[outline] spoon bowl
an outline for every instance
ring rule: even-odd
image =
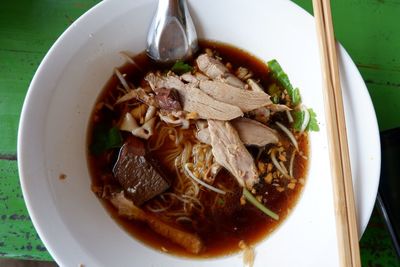
[[[186,0],[159,0],[157,10],[150,26],[147,38],[147,49],[146,49],[148,56],[158,63],[172,63],[181,60],[185,60],[189,58],[197,51],[198,45],[196,31],[188,9]]]

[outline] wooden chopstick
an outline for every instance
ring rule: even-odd
[[[356,212],[353,189],[349,154],[342,94],[340,81],[339,70],[330,4],[330,0],[313,0],[313,6],[317,29],[321,56],[321,60],[324,79],[324,99],[327,124],[328,139],[332,173],[334,193],[335,211],[338,241],[340,261],[340,265],[346,267],[352,266],[357,267],[361,266],[360,260],[359,247]]]

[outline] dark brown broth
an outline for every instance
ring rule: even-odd
[[[183,256],[198,257],[210,257],[219,256],[239,251],[238,243],[242,240],[251,245],[265,238],[267,234],[273,231],[286,217],[295,204],[302,190],[302,185],[298,182],[294,190],[288,189],[279,193],[274,185],[264,183],[261,177],[261,182],[257,189],[259,194],[268,193],[267,207],[280,215],[279,221],[275,221],[265,215],[248,203],[242,207],[238,202],[238,209],[233,215],[207,221],[203,218],[197,218],[202,227],[194,229],[204,242],[206,250],[198,255],[193,255],[166,239],[153,232],[145,223],[119,217],[115,208],[106,200],[101,200],[114,219],[127,231],[133,236],[152,247]],[[217,51],[219,56],[232,64],[234,68],[244,66],[251,70],[260,81],[261,85],[266,89],[271,82],[266,64],[248,53],[228,45],[206,41],[200,41],[201,50],[208,47]],[[96,157],[89,154],[88,158],[93,187],[109,184],[119,186],[112,180],[112,164],[113,166],[116,151]],[[120,68],[121,73],[127,73],[127,80],[138,86],[144,75],[149,71],[159,69],[143,53],[135,57],[135,61],[140,67],[140,69],[129,63]],[[91,138],[95,124],[109,120],[109,126],[113,125],[123,111],[117,110],[118,115],[112,114],[105,109],[93,112],[89,129],[88,144],[92,143]],[[307,160],[296,155],[294,167],[294,178],[305,178],[307,167]],[[103,101],[111,96],[118,82],[117,78],[113,76],[105,87],[97,102]],[[308,156],[308,138],[306,134],[299,138],[299,149]],[[236,183],[234,179],[225,171],[216,178],[225,183]],[[201,198],[206,199],[215,197],[215,193],[203,190]],[[161,163],[164,156],[160,151],[153,154]],[[290,142],[282,135],[284,144]],[[268,162],[267,154],[260,156]],[[287,118],[278,116],[277,119],[284,121]],[[171,146],[167,141],[163,148]],[[185,227],[179,224],[180,229]],[[205,217],[210,219],[210,214]],[[288,155],[292,154],[289,149]]]

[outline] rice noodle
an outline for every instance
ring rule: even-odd
[[[128,84],[124,77],[123,76],[117,68],[115,68],[114,71],[117,77],[125,89],[128,90],[130,89]]]
[[[304,114],[304,118],[302,124],[300,128],[300,133],[303,133],[307,127],[309,123],[310,119],[310,115],[308,110],[303,106],[301,106],[301,110]]]
[[[197,182],[210,190],[215,192],[219,194],[226,194],[226,192],[217,188],[214,187],[206,183],[199,179],[190,171],[189,167],[190,163],[186,163],[184,166],[184,169],[187,175],[191,178]]]
[[[272,162],[279,172],[281,172],[281,174],[285,177],[290,179],[291,178],[288,174],[282,167],[278,162],[276,158],[276,149],[273,149],[271,152],[271,158]]]
[[[297,150],[294,150],[291,156],[289,168],[289,174],[291,177],[295,177],[293,175],[293,168],[294,162],[296,151]]]
[[[185,142],[184,144],[184,148],[182,152],[181,165],[182,167],[188,162],[191,155],[192,150],[192,146],[190,142]]]
[[[193,223],[192,219],[188,218],[190,217],[185,216],[181,216],[177,218],[176,221],[178,222],[187,221],[191,223]]]
[[[288,119],[289,123],[293,123],[294,121],[294,120],[289,110],[284,111],[286,112]]]
[[[163,212],[167,210],[172,206],[172,201],[171,204],[163,207],[157,208],[153,208],[149,205],[146,206],[146,210],[147,209],[152,212],[154,213],[158,213]]]
[[[152,146],[150,142],[149,146],[149,150],[152,151],[157,150],[164,144],[165,140],[165,138],[169,135],[169,131],[171,130],[175,132],[175,136],[177,135],[176,130],[175,128],[169,127],[163,127],[158,133],[154,146]],[[159,122],[155,128],[158,129],[160,124]]]
[[[295,137],[294,136],[290,131],[290,130],[280,123],[278,122],[276,122],[276,124],[289,138],[295,147],[297,151],[298,149],[298,144]]]

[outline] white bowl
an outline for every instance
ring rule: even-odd
[[[120,65],[125,61],[117,52],[126,51],[137,53],[144,50],[146,33],[156,6],[156,0],[103,1],[72,24],[53,46],[41,64],[31,84],[23,108],[20,124],[18,142],[18,156],[22,190],[32,220],[41,238],[54,259],[62,266],[164,266],[242,266],[242,256],[238,254],[212,259],[195,260],[168,255],[143,245],[125,232],[109,215],[91,191],[85,151],[88,120],[97,96],[111,75],[114,67]],[[261,0],[243,1],[238,0],[194,1],[190,2],[192,15],[200,37],[225,42],[246,50],[266,61],[276,57],[288,74],[293,84],[301,89],[304,103],[315,110],[318,115],[321,131],[311,135],[311,161],[308,179],[303,193],[289,218],[272,234],[256,246],[255,266],[338,266],[337,247],[332,190],[321,85],[322,82],[314,22],[311,16],[291,2],[275,0],[265,1]],[[365,229],[373,207],[378,186],[380,165],[380,150],[378,130],[375,114],[366,87],[354,64],[344,49],[340,48],[341,69],[353,176],[358,212],[360,234]],[[60,174],[66,174],[66,180],[59,180]]]

